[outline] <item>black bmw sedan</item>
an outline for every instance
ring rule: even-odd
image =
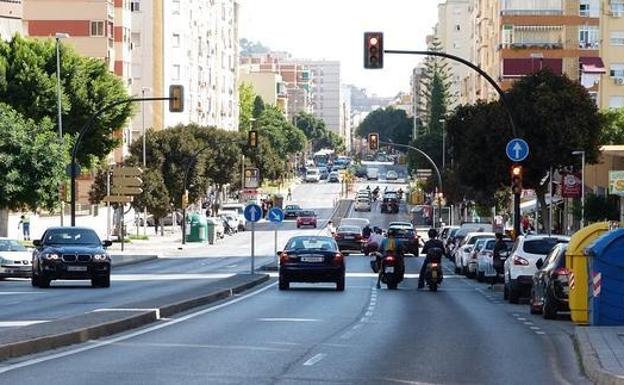
[[[340,252],[335,240],[331,237],[325,236],[295,236],[288,241],[283,251],[278,253],[280,258],[279,275],[279,290],[287,290],[290,286],[290,282],[308,282],[312,283],[321,282],[335,282],[337,291],[343,291],[345,287],[345,262],[344,257],[348,254]]]
[[[109,240],[101,241],[93,229],[78,227],[53,227],[46,230],[41,239],[32,242],[36,249],[33,254],[32,275],[32,286],[43,288],[50,287],[50,281],[58,279],[79,280],[90,279],[93,287],[110,287],[111,259],[104,249],[112,244]]]

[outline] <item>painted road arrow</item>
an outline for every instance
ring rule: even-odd
[[[142,188],[137,187],[117,186],[113,186],[112,191],[113,194],[126,195],[137,195],[142,193],[143,192]]]
[[[141,187],[143,182],[141,178],[130,176],[132,177],[120,176],[114,176],[113,179],[113,186],[116,187]]]

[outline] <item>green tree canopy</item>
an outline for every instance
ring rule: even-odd
[[[371,112],[356,129],[356,135],[362,138],[366,138],[369,133],[378,132],[382,141],[389,141],[401,144],[409,144],[412,133],[412,122],[404,110],[388,107],[384,109],[380,108]]]
[[[341,152],[345,150],[344,139],[327,128],[324,121],[309,113],[301,112],[294,117],[295,124],[305,135],[312,146],[311,150],[314,152],[318,151],[324,148],[329,148],[333,149],[337,152]]]
[[[251,125],[251,120],[254,116],[254,103],[256,96],[253,87],[250,83],[244,82],[239,85],[239,131],[246,131],[250,129]]]
[[[38,122],[45,118],[52,118],[47,126],[51,132],[58,132],[57,122],[56,63],[55,44],[53,40],[43,40],[27,39],[16,35],[10,42],[0,41],[0,101],[10,105],[25,117]],[[63,135],[73,138],[96,111],[112,102],[129,98],[122,80],[108,70],[106,63],[102,59],[79,56],[70,46],[61,45],[61,65],[63,120]],[[120,144],[120,140],[114,137],[112,133],[121,129],[131,114],[133,108],[129,103],[115,107],[96,118],[88,135],[84,138],[78,156],[80,164],[89,166],[94,158],[102,159]]]
[[[620,108],[618,109],[608,109],[604,111],[601,111],[601,116],[603,120],[603,127],[600,138],[600,144],[605,145],[609,145],[624,144],[624,108]]]

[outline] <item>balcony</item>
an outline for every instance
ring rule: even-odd
[[[544,16],[563,15],[564,13],[563,0],[501,0],[501,8],[500,15],[518,16],[522,15],[523,16]]]

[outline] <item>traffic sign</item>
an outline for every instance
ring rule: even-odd
[[[142,193],[143,189],[139,187],[116,186],[115,186],[113,186],[112,191],[113,194],[124,195],[137,195]]]
[[[113,168],[113,176],[139,176],[143,174],[143,172],[141,168],[137,167],[117,167]]]
[[[279,224],[283,222],[284,218],[284,213],[282,209],[278,207],[275,207],[268,211],[268,217],[271,222],[275,224]]]
[[[529,153],[529,147],[528,143],[524,140],[519,138],[514,138],[507,143],[506,150],[506,154],[509,159],[514,162],[520,162],[524,160],[528,157]]]
[[[261,219],[262,215],[262,209],[259,205],[255,204],[250,204],[245,207],[244,211],[244,215],[245,219],[251,222],[257,222]]]
[[[130,203],[133,201],[133,197],[131,196],[114,195],[111,195],[104,197],[103,201],[105,202],[114,203]]]
[[[258,188],[259,186],[260,173],[258,168],[253,168],[249,167],[244,169],[244,188],[247,189],[251,189]]]
[[[133,176],[128,177],[124,176],[114,176],[113,179],[113,185],[116,187],[141,187],[143,182],[140,178]]]

